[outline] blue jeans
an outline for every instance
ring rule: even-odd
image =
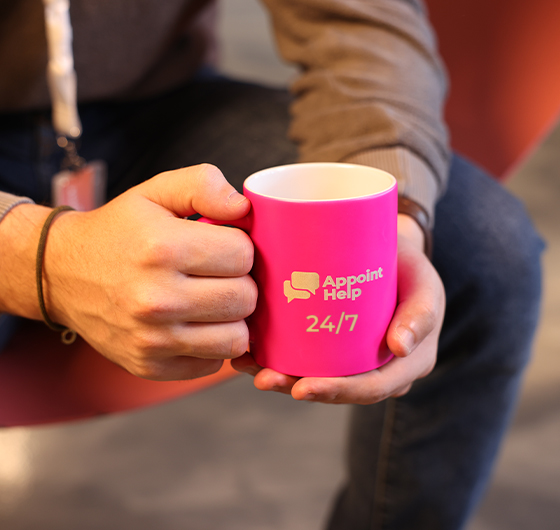
[[[434,263],[443,280],[448,302],[437,366],[429,376],[415,383],[408,395],[371,406],[354,406],[348,442],[348,479],[333,508],[329,529],[456,530],[462,527],[484,491],[496,454],[512,413],[537,322],[540,297],[540,256],[542,244],[520,204],[492,179],[461,158],[454,157],[448,191],[438,204],[434,241]],[[259,169],[296,160],[296,149],[286,138],[289,96],[284,92],[203,76],[195,82],[167,95],[140,102],[88,104],[79,109],[85,127],[80,152],[87,159],[103,158],[109,165],[109,198],[158,172],[202,162],[215,163],[239,190],[245,176]],[[50,179],[62,161],[46,111],[2,117],[0,121],[0,189],[29,196],[38,202],[50,201]]]
[[[501,442],[513,412],[523,371],[528,359],[539,312],[541,281],[540,255],[543,245],[526,216],[523,207],[497,183],[466,161],[454,157],[448,190],[437,206],[433,261],[445,285],[447,308],[439,345],[437,366],[429,376],[416,382],[406,396],[371,406],[356,406],[352,414],[348,451],[348,480],[334,508],[329,530],[406,530],[457,530],[462,528],[483,494]]]

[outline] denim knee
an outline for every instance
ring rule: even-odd
[[[477,343],[492,337],[511,344],[510,355],[499,360],[504,369],[508,363],[511,369],[517,370],[527,362],[529,348],[538,320],[541,296],[541,255],[544,245],[520,201],[505,190],[503,186],[461,158],[457,157],[453,161],[448,191],[438,205],[434,238],[434,263],[444,282],[448,304],[446,320],[441,342],[443,351],[450,341],[456,342],[460,335],[462,341]],[[485,350],[485,362],[493,362],[492,352],[505,352],[504,347]]]

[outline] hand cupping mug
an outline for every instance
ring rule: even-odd
[[[252,273],[259,291],[256,311],[247,319],[250,335],[250,351],[258,364],[286,374],[298,376],[344,376],[372,370],[386,363],[392,356],[386,345],[385,336],[396,306],[397,283],[397,183],[392,175],[372,167],[335,163],[303,163],[269,168],[251,175],[244,183],[244,194],[251,200],[252,208],[246,220],[247,230],[255,246],[255,258]]]

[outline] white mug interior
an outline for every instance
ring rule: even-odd
[[[300,163],[269,168],[258,172],[247,178],[244,184],[247,190],[259,195],[279,200],[296,201],[324,201],[343,200],[374,196],[388,191],[396,185],[396,180],[390,173],[371,167],[352,164],[336,163]]]

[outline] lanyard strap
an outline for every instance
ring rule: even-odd
[[[43,0],[45,16],[48,56],[47,77],[52,105],[52,117],[54,130],[60,135],[68,139],[76,139],[81,136],[82,128],[77,109],[77,78],[74,66],[72,47],[72,29],[69,11],[69,0]]]

